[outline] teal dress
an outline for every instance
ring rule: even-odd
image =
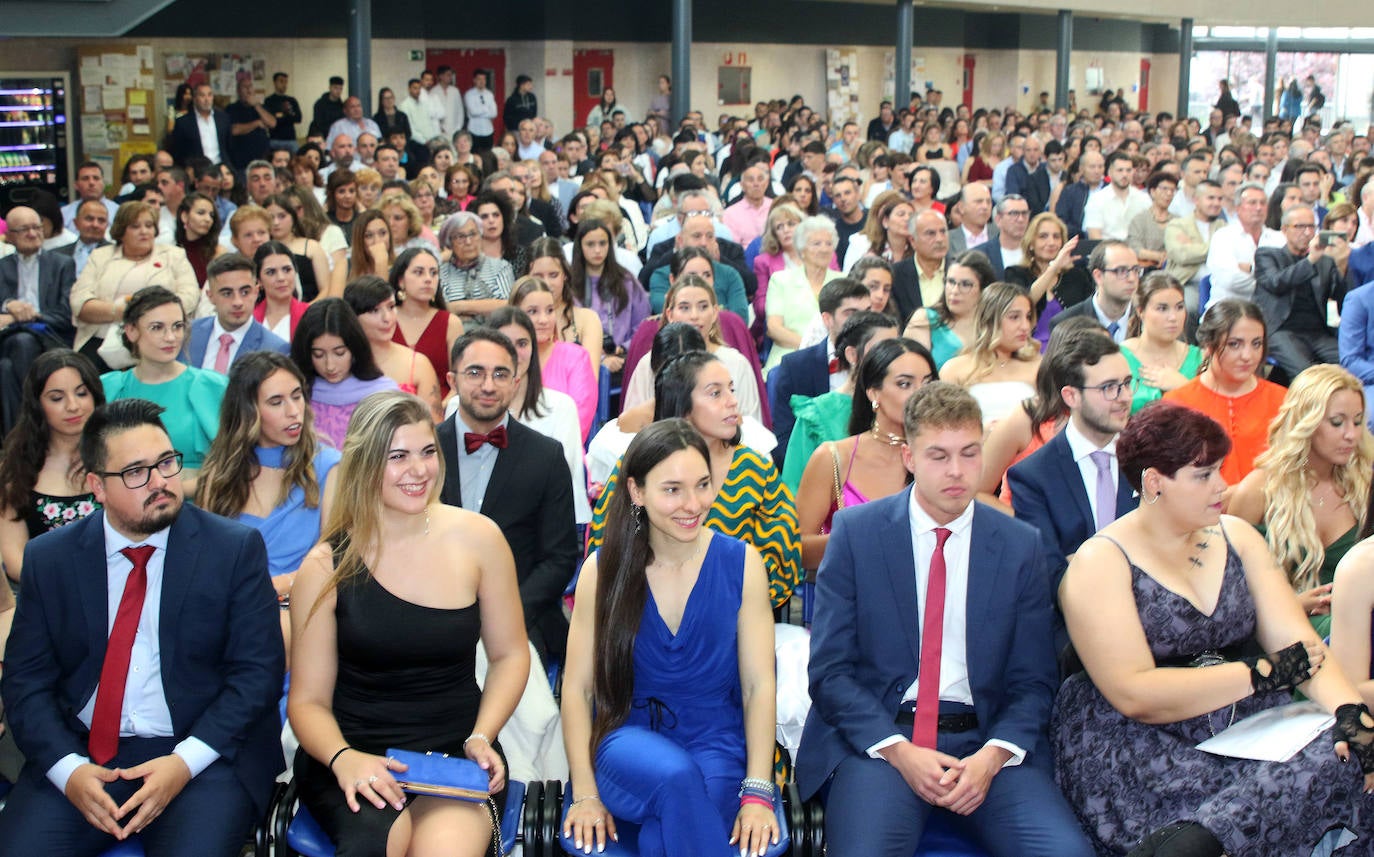
[[[946,326],[939,318],[938,313],[932,308],[924,308],[928,322],[931,346],[930,350],[935,362],[937,371],[942,368],[946,362],[956,355],[964,348],[964,344],[950,327]]]
[[[1349,550],[1359,542],[1358,532],[1359,528],[1358,522],[1325,548],[1323,562],[1318,573],[1318,585],[1327,585],[1333,582],[1336,568]],[[1310,623],[1324,641],[1329,639],[1331,626],[1331,615],[1328,613],[1323,615],[1309,616]],[[1267,535],[1267,525],[1263,522],[1255,528],[1263,535]]]
[[[1139,381],[1132,400],[1131,414],[1134,414],[1148,404],[1161,398],[1164,391]],[[1178,371],[1189,381],[1196,377],[1200,369],[1203,355],[1199,347],[1190,345],[1186,356]],[[1140,378],[1142,364],[1129,348],[1122,347],[1121,352],[1128,362],[1132,373],[1136,378]]]
[[[132,398],[146,399],[165,408],[161,418],[175,449],[182,454],[184,468],[200,468],[218,429],[220,408],[227,386],[227,377],[211,371],[188,367],[172,381],[156,384],[146,384],[135,377],[133,369],[105,373],[100,378],[108,401]]]
[[[836,391],[825,393],[816,397],[793,396],[791,401],[795,422],[788,444],[782,472],[782,480],[795,495],[808,462],[814,450],[827,441],[838,440],[848,436],[848,426],[852,405],[852,395]]]

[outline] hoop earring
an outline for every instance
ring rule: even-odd
[[[1158,502],[1159,499],[1162,495],[1162,491],[1156,491],[1152,500],[1147,493],[1144,498],[1144,502],[1148,505],[1153,505]]]

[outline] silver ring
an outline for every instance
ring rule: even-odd
[[[599,817],[593,821],[593,824],[602,824],[604,821],[604,817]]]
[[[376,782],[380,778],[374,775],[369,777],[367,781],[369,785]]]

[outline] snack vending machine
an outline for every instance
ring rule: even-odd
[[[18,73],[0,73],[0,200],[22,199],[24,190],[41,187],[53,193],[63,203],[70,201],[73,166],[71,116],[70,75],[65,72]]]

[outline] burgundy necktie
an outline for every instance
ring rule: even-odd
[[[109,637],[92,719],[88,747],[92,761],[103,766],[116,755],[118,744],[123,702],[132,649],[140,619],[147,585],[147,563],[156,550],[153,546],[144,545],[120,550],[133,563]]]
[[[471,454],[477,451],[484,444],[488,443],[499,449],[506,449],[508,442],[506,426],[497,426],[488,434],[469,432],[464,432],[464,444],[466,453]]]
[[[936,544],[931,560],[922,625],[920,662],[912,741],[918,746],[935,749],[938,729],[940,676],[946,584],[946,565],[943,550],[952,530],[945,528],[935,528]]]

